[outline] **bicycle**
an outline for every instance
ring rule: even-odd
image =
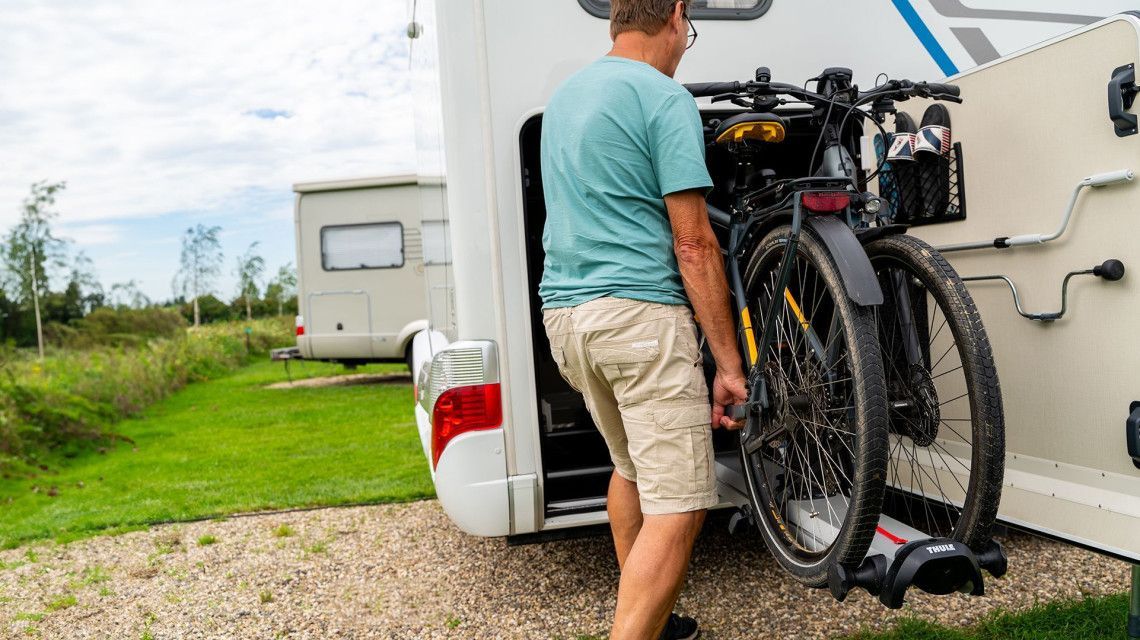
[[[738,445],[755,523],[780,565],[805,585],[824,586],[831,565],[858,566],[876,534],[881,511],[913,517],[921,504],[927,534],[960,540],[973,547],[988,541],[1000,493],[1004,451],[1000,393],[988,341],[969,294],[949,264],[931,248],[880,216],[884,202],[864,188],[886,163],[867,176],[856,163],[858,132],[846,125],[854,117],[880,128],[896,102],[914,97],[959,101],[957,86],[892,79],[864,93],[851,83],[851,70],[831,67],[815,78],[817,91],[772,81],[768,68],[759,68],[754,81],[685,85],[695,97],[711,96],[714,102],[728,101],[745,110],[706,126],[710,170],[717,185],[710,197],[709,215],[726,251],[726,269],[737,315],[740,341],[748,369],[749,399],[732,414],[746,419]],[[766,155],[766,147],[783,141],[794,123],[793,136],[816,137],[805,170],[800,169],[807,147]],[[969,398],[970,416],[942,419],[941,406]],[[947,377],[959,372],[965,394],[948,399]],[[948,425],[954,419],[970,422],[969,439]],[[941,365],[952,351],[961,366],[943,371]],[[951,345],[943,352],[942,332],[948,325]],[[942,485],[953,476],[960,491]],[[810,109],[782,109],[788,104],[804,104]],[[964,469],[970,480],[964,487],[958,478]]]

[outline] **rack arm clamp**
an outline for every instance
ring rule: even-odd
[[[902,607],[906,592],[912,585],[930,594],[943,595],[958,592],[984,596],[983,568],[996,578],[1004,575],[1008,568],[1007,558],[1001,545],[992,540],[977,554],[963,543],[945,538],[931,538],[910,542],[899,548],[891,560],[880,554],[869,556],[856,570],[836,564],[828,572],[828,588],[837,601],[843,601],[853,588],[859,587],[878,597],[881,603],[888,608],[897,609]]]

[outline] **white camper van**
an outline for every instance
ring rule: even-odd
[[[426,263],[441,261],[424,244],[421,229],[426,223],[420,212],[419,180],[414,175],[296,183],[295,224],[298,283],[297,351],[302,359],[340,362],[350,366],[372,362],[410,362],[410,346],[413,335],[426,328],[426,290],[422,279]]]
[[[606,522],[605,491],[611,468],[602,440],[556,370],[543,330],[537,288],[544,260],[540,239],[545,215],[537,153],[543,106],[562,81],[609,49],[605,0],[419,0],[410,27],[420,171],[446,175],[447,191],[421,190],[438,202],[424,213],[449,222],[454,261],[426,283],[450,304],[430,306],[430,328],[415,337],[413,359],[418,392],[415,414],[440,502],[457,527],[476,536],[520,536]],[[947,254],[962,276],[1002,275],[1014,283],[1029,311],[1059,307],[1065,274],[1114,258],[1139,267],[1140,184],[1080,189],[1081,180],[1093,174],[1140,169],[1140,137],[1118,129],[1104,96],[1115,71],[1140,60],[1140,16],[1122,13],[1130,3],[1105,0],[1048,3],[944,0],[878,0],[858,3],[815,0],[697,0],[693,14],[700,37],[677,71],[681,82],[747,80],[759,65],[771,67],[773,79],[798,85],[830,66],[851,67],[860,86],[874,87],[877,76],[937,81],[948,75],[961,87],[964,104],[951,106],[955,139],[962,143],[968,216],[957,222],[912,229],[912,233],[937,246],[1052,231],[1074,201],[1077,209],[1062,242]],[[1006,477],[999,520],[1140,563],[1140,463],[1127,451],[1126,426],[1140,402],[1139,283],[1134,275],[1115,283],[1076,279],[1070,285],[1067,316],[1049,324],[1019,316],[1007,287],[998,279],[970,283],[994,347],[1004,395],[1007,430]],[[721,496],[726,507],[747,502],[732,466],[739,453],[731,445],[716,452]]]

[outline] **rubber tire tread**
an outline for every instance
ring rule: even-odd
[[[921,280],[938,304],[959,346],[974,422],[972,432],[973,446],[969,494],[951,537],[978,551],[990,540],[1000,501],[1004,475],[1005,447],[1005,429],[1003,401],[993,352],[979,312],[966,285],[942,254],[920,239],[910,235],[895,235],[881,238],[867,244],[865,248],[874,265],[878,256],[888,256],[902,262]]]
[[[773,524],[766,518],[753,496],[754,517],[763,538],[778,563],[799,582],[811,587],[826,587],[829,567],[837,563],[856,568],[864,559],[876,534],[885,491],[889,438],[886,383],[872,307],[858,307],[848,296],[838,269],[822,241],[805,227],[800,235],[798,251],[811,257],[836,303],[843,306],[853,379],[862,408],[856,420],[855,445],[858,449],[850,503],[843,527],[827,555],[810,565],[801,565],[782,555],[779,539],[771,528]],[[743,278],[746,292],[760,265],[760,260],[772,245],[789,236],[791,226],[783,225],[768,233],[747,255]],[[746,467],[749,463],[741,448],[742,463]]]

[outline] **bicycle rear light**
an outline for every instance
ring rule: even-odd
[[[841,211],[847,208],[850,204],[851,198],[850,194],[842,192],[806,192],[802,194],[803,202],[803,206],[814,212],[821,213],[831,213]]]
[[[757,140],[764,142],[777,143],[784,140],[786,131],[782,123],[773,121],[765,121],[763,122],[742,122],[731,127],[718,137],[717,143],[729,141],[740,142],[746,139]]]

